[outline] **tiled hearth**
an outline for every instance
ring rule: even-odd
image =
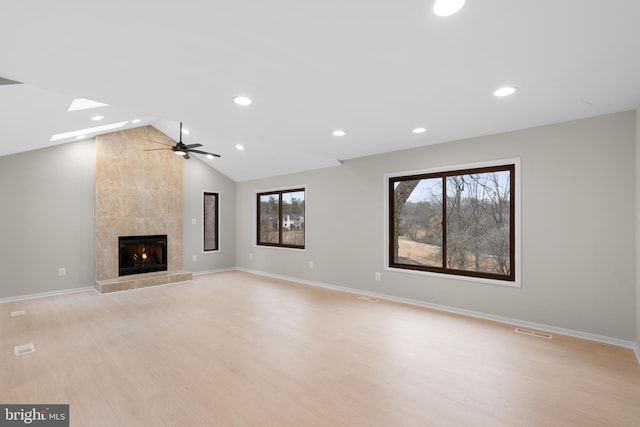
[[[167,144],[175,144],[172,140],[151,126],[138,128],[96,136],[95,183],[95,213],[96,289],[102,293],[191,280],[191,273],[183,271],[183,159],[170,150],[144,151],[159,146],[146,140],[152,140]],[[167,235],[167,271],[118,277],[118,236]]]
[[[153,286],[162,285],[192,280],[192,273],[183,271],[175,271],[171,272],[160,272],[146,273],[119,277],[114,279],[101,280],[96,282],[96,290],[102,294],[106,293],[143,288]]]

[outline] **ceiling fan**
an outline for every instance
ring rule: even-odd
[[[172,150],[175,154],[183,156],[186,159],[190,159],[189,153],[194,153],[206,155],[207,157],[211,159],[214,157],[220,157],[220,155],[199,150],[195,149],[203,145],[198,143],[185,145],[182,141],[182,122],[180,122],[180,128],[179,141],[174,145],[164,143],[144,138],[146,140],[157,144],[166,145],[168,148],[147,149],[143,151]]]

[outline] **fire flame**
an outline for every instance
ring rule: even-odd
[[[146,260],[147,258],[146,249],[143,247],[142,251],[142,255],[141,256],[143,260]]]

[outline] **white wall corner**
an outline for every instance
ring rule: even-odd
[[[634,351],[638,362],[640,365],[640,344],[638,343],[634,343],[633,348]]]
[[[635,183],[636,191],[635,195],[636,199],[635,226],[636,226],[635,235],[635,253],[636,271],[635,280],[636,284],[635,317],[635,343],[634,350],[640,364],[640,108],[636,109],[635,122]]]

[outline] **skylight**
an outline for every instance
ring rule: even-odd
[[[109,105],[91,100],[83,98],[78,98],[73,100],[67,111],[69,112],[89,109],[101,107]]]
[[[89,128],[74,131],[53,135],[50,139],[50,141],[56,141],[79,136],[82,135],[95,134],[109,130],[119,128],[123,126],[129,122],[127,121],[120,122],[106,125]]]

